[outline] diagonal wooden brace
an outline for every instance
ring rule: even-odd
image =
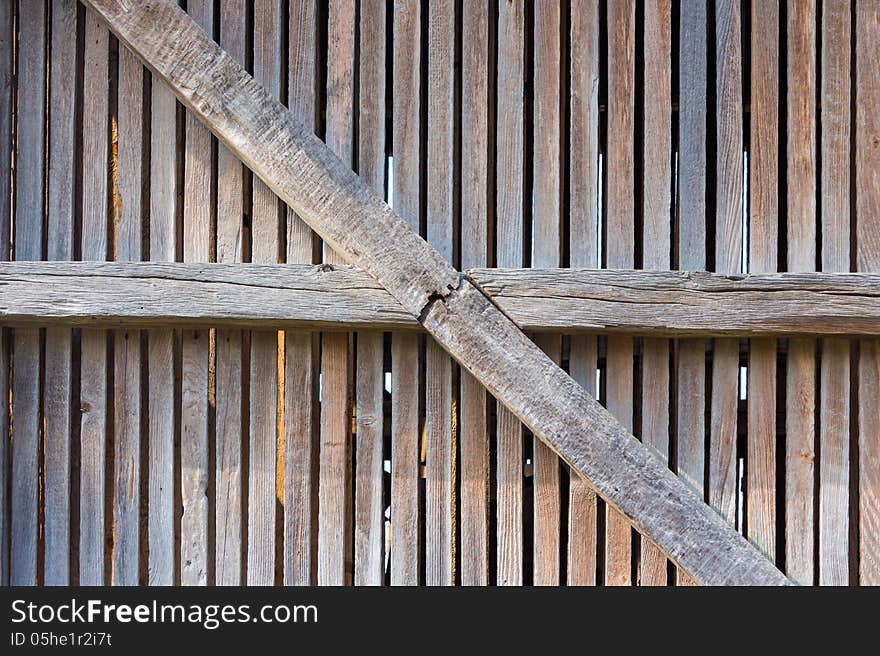
[[[782,585],[791,583],[758,549],[751,545],[667,467],[665,463],[629,433],[581,387],[539,350],[508,317],[414,232],[310,131],[299,123],[173,3],[160,0],[86,0],[112,30],[235,153],[340,254],[372,275],[449,353],[615,507],[699,583],[713,585]]]

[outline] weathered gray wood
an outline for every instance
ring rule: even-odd
[[[354,543],[354,585],[382,585],[384,581],[385,539],[384,534],[383,480],[384,472],[383,452],[384,338],[381,332],[360,332],[357,336],[356,409],[356,449]],[[384,196],[386,159],[385,147],[386,41],[386,3],[382,0],[363,0],[360,4],[360,18],[358,124],[358,172],[360,177],[378,193]]]
[[[816,0],[803,0],[789,5],[787,16],[787,172],[787,255],[789,271],[813,271],[816,267],[816,70]],[[785,489],[786,571],[791,578],[803,585],[812,585],[814,577],[814,519],[815,456],[816,340],[798,338],[789,341],[786,376],[786,458]]]
[[[284,528],[284,581],[286,585],[311,585],[317,582],[314,556],[316,548],[315,461],[314,457],[317,392],[316,357],[317,353],[316,336],[311,333],[286,330],[285,334],[284,407],[284,493],[285,497]],[[315,0],[290,4],[289,12],[288,106],[292,115],[309,128],[313,128],[315,121],[317,12]],[[287,244],[286,263],[312,263],[313,235],[306,225],[289,206],[287,212]]]
[[[525,10],[522,0],[512,2],[498,1],[497,71],[496,171],[504,171],[504,175],[496,176],[496,261],[499,266],[523,266],[523,140],[524,110],[523,103],[525,66],[524,57]],[[496,467],[496,499],[497,585],[521,585],[523,580],[523,428],[512,413],[500,403],[497,408]]]
[[[137,585],[139,581],[140,500],[141,378],[141,332],[135,329],[124,329],[114,333],[114,424],[113,581],[113,585]],[[143,84],[144,70],[139,60],[126,48],[120,47],[118,61],[118,109],[117,184],[115,208],[115,248],[117,261],[142,260],[142,200],[144,166],[142,136],[143,112]]]
[[[148,403],[149,423],[148,434],[149,472],[148,495],[148,584],[153,585],[172,585],[175,581],[175,536],[174,464],[175,416],[178,411],[174,405],[175,383],[174,365],[175,349],[175,332],[167,328],[148,331],[149,394]],[[175,261],[177,246],[176,212],[178,188],[177,175],[177,102],[168,87],[154,76],[151,87],[150,132],[150,259],[154,261]]]
[[[598,267],[597,230],[598,224],[599,124],[598,96],[599,76],[599,4],[597,0],[577,0],[572,3],[570,37],[571,74],[570,105],[570,162],[569,175],[570,197],[570,265],[578,267]],[[567,572],[569,585],[596,585],[597,527],[597,499],[594,491],[577,472],[570,471],[569,480],[568,557]],[[572,377],[587,390],[596,389],[597,339],[594,335],[575,335],[570,338],[569,366]]]
[[[14,209],[14,251],[16,260],[38,260],[42,257],[44,192],[45,138],[46,44],[45,2],[41,0],[20,6],[18,17],[17,79],[18,83],[15,162]],[[12,441],[11,530],[11,585],[37,585],[37,546],[39,533],[38,480],[39,447],[41,427],[40,402],[40,331],[26,328],[15,332],[12,384],[12,428],[15,434]]]
[[[880,4],[860,1],[856,6],[856,80],[855,155],[857,236],[856,268],[860,271],[880,272],[880,147],[880,64],[874,46],[880,37]],[[863,585],[880,585],[880,438],[880,340],[862,340],[860,345],[858,402],[859,432],[859,582]]]
[[[491,3],[462,3],[462,26],[461,171],[461,259],[463,268],[486,265],[488,245],[488,168],[489,28]],[[486,412],[487,399],[485,389],[465,369],[460,370],[459,436],[460,457],[460,578],[462,585],[487,585],[489,581],[489,443]]]
[[[634,153],[635,49],[635,3],[631,0],[622,0],[610,4],[607,11],[608,31],[608,102],[606,166],[606,267],[634,267],[635,248]],[[630,337],[614,336],[608,339],[606,363],[607,389],[606,408],[632,431],[633,411],[633,343]],[[606,509],[605,554],[605,585],[632,585],[631,567],[632,533],[629,523],[611,504]]]
[[[71,328],[63,326],[46,330],[44,394],[45,433],[44,438],[44,585],[69,585],[70,577],[71,421],[71,361],[72,351]],[[51,12],[50,112],[47,193],[47,258],[69,260],[73,255],[73,194],[75,127],[75,60],[77,20],[77,4],[72,0],[63,0],[52,5]]]
[[[420,324],[368,275],[352,266],[242,264],[13,262],[0,264],[0,323],[5,325],[60,324],[103,326],[219,325],[233,327],[289,328],[293,327],[416,330]],[[525,331],[638,333],[648,335],[880,335],[880,275],[856,273],[797,273],[725,275],[700,272],[565,269],[471,269],[465,275]]]
[[[850,267],[850,182],[851,22],[851,5],[849,0],[822,0],[821,103],[821,162],[822,270],[827,271],[848,271]],[[819,585],[846,585],[850,582],[849,551],[851,384],[851,357],[849,340],[827,339],[822,342],[819,429],[820,455],[819,469],[818,562]]]
[[[643,193],[644,217],[643,242],[643,264],[646,269],[668,269],[671,262],[670,219],[673,177],[672,170],[671,121],[672,117],[671,42],[671,3],[667,0],[652,0],[645,4],[644,134]],[[669,340],[654,338],[642,341],[642,414],[641,441],[668,459],[670,389]],[[661,551],[645,537],[641,536],[639,585],[667,585],[667,562]]]
[[[242,448],[243,444],[242,391],[243,332],[235,329],[218,329],[215,335],[215,467],[214,502],[215,532],[215,585],[242,585],[242,522]],[[220,144],[217,155],[217,190],[216,257],[218,262],[242,263],[243,257],[244,166],[226,146]],[[233,0],[220,6],[220,46],[242,66],[245,61],[245,4],[243,0]]]
[[[463,279],[394,215],[326,149],[249,81],[244,73],[175,8],[163,3],[139,4],[92,0],[126,43],[133,43],[156,70],[161,70],[188,105],[195,110],[265,178],[353,262],[375,272],[384,287],[391,288],[402,305],[419,317],[431,334],[539,436],[588,479],[598,492],[649,536],[700,583],[785,584],[789,581],[643,446],[596,404],[592,397],[556,366],[472,284]],[[369,231],[357,225],[368,220],[374,228],[382,220],[383,247],[371,247]],[[394,273],[381,272],[389,253],[404,253]],[[260,151],[260,142],[266,133],[282,139],[272,147]],[[440,282],[425,296],[424,281]],[[401,242],[399,248],[386,243],[389,233]],[[219,67],[222,84],[212,83]],[[232,94],[224,99],[217,98],[217,92]]]
[[[275,529],[277,428],[278,408],[278,334],[273,331],[252,331],[250,339],[249,449],[247,547],[247,585],[273,585],[275,578]],[[262,0],[254,5],[253,61],[254,79],[277,101],[280,97],[281,73],[279,53],[281,49],[281,0]],[[252,189],[251,234],[251,261],[274,265],[279,260],[280,201],[262,180],[254,177]]]
[[[734,0],[722,0],[716,3],[715,16],[716,60],[716,136],[717,152],[716,167],[715,270],[723,274],[735,274],[741,271],[742,253],[743,137],[741,25],[740,4]],[[730,339],[714,339],[712,356],[712,390],[707,483],[706,493],[709,503],[731,523],[735,523],[738,496],[736,475],[737,407],[739,396],[739,341]]]
[[[318,552],[318,584],[323,585],[343,585],[350,582],[350,568],[346,563],[351,559],[350,492],[350,413],[351,347],[349,334],[324,334],[321,338],[321,411],[319,465]],[[354,144],[354,104],[356,4],[353,0],[334,0],[329,4],[327,70],[326,144],[345,163],[352,167]],[[324,263],[343,263],[341,256],[325,244]]]
[[[420,455],[421,437],[419,417],[419,354],[418,341],[414,336],[392,335],[392,400],[391,583],[395,585],[418,585],[420,570]],[[393,11],[393,48],[392,149],[394,165],[392,201],[395,212],[410,229],[409,236],[417,236],[420,224],[421,114],[421,7],[418,0],[395,0]],[[438,252],[432,250],[432,257],[440,260],[437,266],[453,275],[454,270]],[[433,291],[443,293],[456,283],[447,279]],[[383,240],[396,239],[393,233],[384,235]],[[423,309],[428,297],[423,297]]]
[[[777,271],[778,211],[778,178],[779,38],[779,3],[775,0],[756,0],[752,5],[751,81],[749,211],[749,272]],[[750,342],[748,377],[748,441],[746,459],[746,520],[748,538],[769,557],[776,558],[776,341],[769,339],[755,339]]]

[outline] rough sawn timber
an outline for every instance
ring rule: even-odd
[[[618,424],[589,394],[536,347],[517,326],[419,237],[309,131],[300,125],[174,5],[163,2],[89,0],[119,38],[137,53],[213,131],[285,201],[350,262],[367,270],[464,366],[555,451],[592,484],[600,495],[622,512],[698,582],[706,584],[786,584],[790,581],[668,469],[663,462]]]

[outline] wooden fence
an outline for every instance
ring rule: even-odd
[[[875,295],[836,276],[832,293],[816,293],[817,272],[880,272],[880,4],[872,0],[497,0],[188,0],[189,15],[375,189],[456,268],[464,270],[565,369],[797,583],[835,585],[880,583],[880,361]],[[0,331],[0,389],[9,402],[0,416],[0,579],[16,584],[332,584],[665,585],[691,582],[444,352],[370,282],[359,277],[188,111],[92,13],[74,0],[0,0],[0,131],[1,259],[332,265],[328,267],[230,268],[228,275],[166,265],[168,276],[196,280],[189,288],[150,279],[141,286],[115,278],[112,265],[0,266],[0,308],[9,326]],[[623,273],[573,273],[575,292],[551,272],[493,272],[496,267],[712,271],[720,276],[656,274],[647,304],[629,299]],[[725,275],[803,272],[788,314],[762,313],[765,295],[794,293],[771,275],[737,283]],[[125,326],[100,312],[113,299],[127,308]],[[77,276],[103,273],[103,287],[79,286]],[[287,297],[260,292],[268,275]],[[711,292],[721,286],[731,295],[719,304]]]

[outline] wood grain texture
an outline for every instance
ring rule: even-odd
[[[273,585],[275,578],[276,454],[278,405],[278,337],[275,331],[253,331],[250,337],[250,375],[248,504],[247,545],[247,585]],[[281,0],[261,0],[254,5],[253,61],[254,78],[275,101],[280,98],[281,76],[280,52],[281,48]],[[254,178],[251,197],[251,260],[257,263],[276,264],[279,258],[280,214],[280,201],[262,180]]]
[[[667,0],[652,0],[644,5],[644,100],[643,213],[643,264],[646,269],[667,269],[671,262],[672,147],[671,143],[672,91],[671,69],[672,53],[671,3]],[[669,340],[647,338],[642,345],[641,441],[668,459],[669,447],[670,364],[669,355]],[[666,559],[655,545],[642,536],[640,550],[639,585],[666,585]]]
[[[368,275],[351,266],[223,264],[16,262],[0,264],[0,281],[5,291],[0,303],[0,322],[7,325],[177,326],[214,324],[231,327],[295,328],[368,328],[418,330],[418,322]],[[880,335],[880,297],[875,290],[880,281],[878,274],[846,273],[781,273],[732,276],[702,272],[564,269],[471,269],[464,274],[524,330],[543,331],[635,333],[654,336],[697,335]]]
[[[311,585],[317,581],[316,554],[317,509],[315,503],[317,390],[316,359],[317,353],[316,336],[311,333],[286,330],[285,334],[284,463],[285,516],[284,521],[284,581],[286,585]],[[310,1],[291,4],[289,8],[288,105],[290,112],[309,128],[315,125],[317,11],[316,2]],[[287,244],[286,263],[311,263],[313,259],[313,235],[301,218],[288,206],[287,211]]]
[[[880,65],[871,46],[880,36],[880,8],[877,4],[861,2],[856,4],[856,62],[855,171],[856,179],[857,255],[856,264],[859,271],[880,271],[880,239],[877,232],[880,227]],[[880,460],[880,355],[880,343],[876,340],[863,340],[860,345],[858,402],[859,422],[859,580],[862,585],[880,585]]]
[[[533,180],[541,181],[534,185],[532,219],[532,265],[542,267],[558,267],[561,263],[562,214],[562,107],[559,71],[562,57],[560,39],[561,7],[559,3],[537,3],[534,12],[534,54],[533,145],[532,152]],[[555,455],[539,438],[533,438],[533,585],[560,585],[560,524],[561,520],[560,463]],[[539,345],[556,363],[560,364],[562,344],[558,336],[541,335],[536,338]]]
[[[486,265],[488,246],[488,163],[489,42],[490,6],[479,3],[462,3],[462,12],[461,184],[461,262],[463,268]],[[489,531],[489,440],[486,411],[487,399],[484,388],[463,368],[460,372],[459,440],[460,452],[460,579],[462,585],[487,585],[489,581]]]
[[[571,7],[570,43],[571,73],[569,106],[570,116],[570,154],[569,175],[570,233],[569,253],[571,266],[595,268],[599,266],[597,243],[598,235],[599,117],[598,102],[599,68],[599,6],[597,0],[576,0]],[[569,478],[568,564],[568,585],[596,585],[597,531],[597,502],[595,493],[582,477],[571,471]],[[588,391],[594,390],[598,357],[596,336],[571,336],[570,343],[569,364],[572,377]]]
[[[506,2],[498,1],[497,105],[496,140],[495,167],[506,174],[496,177],[496,261],[498,266],[523,266],[523,195],[524,165],[522,156],[524,115],[523,97],[525,9],[522,1]],[[497,409],[496,444],[496,580],[498,585],[521,585],[523,581],[523,429],[513,414],[500,404]]]
[[[141,376],[141,332],[132,328],[114,332],[114,405],[113,576],[113,585],[137,585],[139,581],[140,510]],[[142,207],[144,156],[142,129],[144,108],[143,87],[144,70],[139,60],[125,47],[119,49],[117,117],[118,129],[115,212],[115,253],[117,261],[136,261],[142,259],[143,214]]]
[[[217,329],[215,340],[215,482],[214,486],[215,548],[215,581],[217,585],[242,585],[243,514],[242,510],[243,488],[242,465],[243,435],[242,400],[243,334],[240,330]],[[216,258],[218,262],[239,263],[243,261],[244,166],[227,147],[221,144],[217,153],[217,187]],[[220,46],[239,64],[244,64],[246,44],[245,25],[245,3],[241,0],[222,3],[220,10]]]
[[[749,272],[764,272],[777,270],[778,196],[779,9],[777,1],[761,0],[752,4],[750,153],[749,206]],[[750,341],[748,384],[748,439],[746,461],[746,517],[747,537],[772,559],[776,555],[776,340],[760,339]]]
[[[391,583],[395,585],[415,585],[419,584],[420,520],[419,477],[420,455],[419,392],[418,373],[420,368],[418,342],[415,337],[394,334],[392,338],[392,422]],[[393,209],[417,235],[420,222],[420,128],[421,8],[417,0],[395,0],[393,20],[394,39],[392,58],[393,78],[392,117],[392,149],[394,160]],[[445,267],[451,267],[438,255]]]
[[[130,5],[127,12],[110,0],[94,1],[127,44],[135,41],[141,54],[173,81],[175,90],[232,144],[210,100],[218,89],[232,90],[237,102],[223,104],[227,113],[246,107],[252,120],[237,121],[236,151],[288,199],[300,198],[293,202],[333,245],[345,244],[341,250],[355,263],[374,271],[384,287],[393,289],[400,303],[421,317],[424,326],[531,429],[546,440],[626,517],[631,519],[701,584],[737,583],[786,584],[787,580],[656,458],[596,404],[585,391],[541,353],[512,322],[413,233],[404,229],[404,221],[390,212],[322,146],[248,81],[243,73],[174,8],[163,5]],[[301,165],[298,175],[285,176],[275,167],[258,166],[257,135],[249,131],[268,115],[277,116],[282,123],[269,133],[283,134],[293,149],[308,145],[308,164],[294,155],[284,161]],[[358,242],[358,220],[383,218],[383,237],[399,236],[407,255],[396,273],[380,274],[383,259],[399,247],[374,252],[368,239]],[[206,75],[204,66],[197,75],[189,65],[207,64],[206,57],[222,68],[226,85],[198,83]],[[438,298],[424,295],[421,283],[427,280],[444,283],[435,289],[449,289]],[[308,205],[301,199],[315,198],[301,191],[320,188],[321,200]],[[272,163],[284,155],[277,147],[270,150]],[[262,99],[260,112],[247,97]],[[338,211],[357,206],[358,215]],[[593,439],[584,439],[588,425],[593,429]],[[423,274],[410,276],[417,267]],[[168,66],[170,56],[176,65]]]
[[[787,186],[788,271],[810,271],[816,269],[816,169],[817,165],[816,118],[816,4],[814,0],[789,3],[787,18]],[[812,585],[814,577],[814,519],[816,360],[816,341],[807,339],[793,339],[789,341],[786,375],[786,455],[785,490],[786,570],[790,577],[803,585]]]
[[[174,402],[176,384],[174,369],[176,335],[170,328],[150,330],[148,334],[149,395],[148,400],[149,423],[148,428],[149,477],[148,490],[148,585],[171,585],[179,580],[176,575],[175,541],[177,537],[175,526],[174,471],[175,417],[179,415]],[[177,103],[170,89],[154,76],[151,83],[150,131],[150,261],[175,261],[177,248],[177,200],[179,188],[177,176]]]
[[[608,92],[606,168],[606,267],[633,267],[635,258],[634,229],[634,113],[635,3],[629,0],[610,3],[608,10]],[[608,343],[606,360],[607,394],[606,408],[632,431],[633,403],[633,342],[629,337],[610,337]],[[610,504],[606,510],[605,585],[632,585],[631,562],[632,534],[629,522]]]
[[[11,161],[13,146],[12,121],[14,101],[15,73],[13,62],[13,45],[15,37],[13,27],[13,2],[0,2],[0,160],[7,162]],[[5,402],[0,413],[0,500],[0,585],[8,585],[10,580],[10,506],[9,485],[11,477],[11,445],[9,437],[10,419],[10,406]],[[0,330],[0,394],[4,400],[9,398],[10,369],[9,350],[12,336],[6,330]],[[0,203],[0,261],[9,260],[11,253],[10,237],[12,222],[12,203]],[[10,199],[12,187],[12,167],[3,167],[0,171],[0,196]]]
[[[741,23],[740,4],[732,0],[722,0],[715,5],[716,104],[716,157],[715,270],[723,274],[737,274],[742,270],[743,164],[743,112]],[[733,524],[736,520],[738,492],[737,487],[737,420],[739,392],[739,344],[737,340],[715,339],[712,348],[711,406],[707,486],[708,503]]]
[[[107,336],[105,332],[92,329],[83,329],[81,337],[80,412],[80,503],[79,585],[101,585],[106,583],[104,555],[105,525],[105,469],[107,418]],[[102,261],[106,259],[108,248],[108,179],[109,147],[108,143],[109,77],[108,63],[109,33],[92,12],[86,12],[84,31],[85,45],[83,83],[82,168],[83,172],[81,249],[83,260]]]
[[[44,440],[44,585],[68,585],[70,581],[71,434],[71,383],[72,335],[69,327],[59,327],[46,330],[44,394],[45,435]],[[51,5],[51,49],[49,102],[50,106],[47,181],[47,259],[71,260],[73,256],[73,227],[75,152],[75,62],[77,19],[77,4],[71,0],[66,0]]]
[[[452,359],[434,342],[426,341],[425,365],[425,460],[426,474],[425,503],[425,564],[427,585],[453,585],[455,565],[455,480],[456,436],[453,431],[455,420],[453,413]],[[441,0],[430,4],[428,12],[428,71],[427,128],[431,135],[427,145],[427,241],[451,263],[453,257],[455,170],[454,154],[456,125],[455,88],[455,3],[451,0]]]
[[[822,165],[820,182],[822,229],[822,270],[827,271],[847,271],[850,267],[850,182],[851,22],[851,6],[849,0],[824,0],[821,4],[821,121],[820,148]],[[851,365],[850,342],[839,339],[827,339],[822,342],[820,382],[819,449],[818,581],[820,585],[847,585],[850,580],[849,554],[850,550],[850,487]]]

